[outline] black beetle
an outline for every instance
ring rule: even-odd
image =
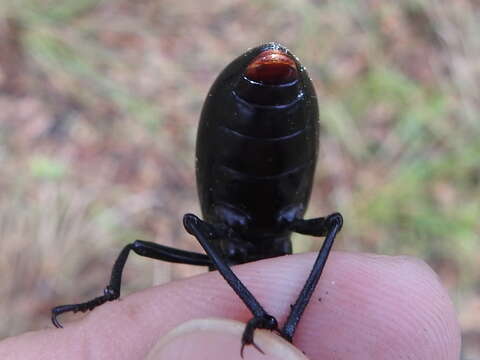
[[[304,221],[303,216],[309,200],[318,153],[319,128],[317,99],[313,85],[305,69],[291,52],[277,43],[269,43],[249,50],[228,65],[218,77],[209,92],[202,111],[198,132],[196,154],[197,187],[204,220],[192,214],[186,214],[183,219],[186,230],[198,239],[207,255],[172,248],[150,242],[138,240],[124,247],[113,266],[110,282],[103,295],[84,303],[58,306],[52,309],[52,322],[57,327],[62,327],[56,318],[60,313],[92,310],[103,303],[119,298],[122,274],[130,249],[142,256],[171,262],[207,266],[212,270],[217,269],[253,314],[253,318],[248,322],[242,338],[242,353],[245,345],[253,344],[254,329],[261,328],[277,331],[288,341],[292,341],[295,329],[319,279],[336,236],[344,223],[340,213]],[[279,329],[276,319],[268,314],[232,271],[229,266],[266,258],[290,254],[292,250],[290,237],[292,232],[326,237],[312,270],[283,327]]]

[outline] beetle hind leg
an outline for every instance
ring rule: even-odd
[[[305,220],[298,220],[292,224],[291,230],[299,233],[316,236],[325,236],[325,239],[316,259],[310,274],[294,305],[291,307],[291,311],[286,322],[281,331],[281,335],[287,340],[291,342],[298,323],[312,295],[319,280],[323,270],[337,234],[341,230],[343,223],[343,216],[339,213],[334,213],[326,217],[317,218]]]
[[[242,337],[241,355],[243,359],[243,351],[245,346],[252,345],[261,352],[264,353],[254,342],[254,333],[256,329],[265,329],[274,331],[278,331],[278,324],[276,319],[267,313],[256,299],[235,274],[231,269],[224,257],[222,257],[213,245],[212,240],[219,236],[218,232],[215,226],[203,221],[193,214],[186,214],[183,220],[186,230],[196,238],[209,256],[215,267],[234,291],[240,298],[254,316],[247,324]]]
[[[61,328],[62,326],[57,317],[65,312],[85,312],[93,309],[109,301],[117,300],[120,297],[121,285],[123,270],[131,250],[141,256],[164,261],[194,265],[207,266],[211,266],[212,264],[207,255],[187,251],[164,246],[156,243],[145,241],[137,240],[123,248],[113,266],[109,283],[104,290],[104,294],[89,301],[81,303],[57,306],[52,309],[51,314],[51,320],[55,327]]]

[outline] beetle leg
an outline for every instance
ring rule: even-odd
[[[52,309],[52,315],[51,319],[53,324],[58,328],[62,327],[57,318],[60,314],[67,312],[85,312],[103,304],[108,301],[112,301],[120,297],[122,273],[130,251],[132,251],[141,256],[170,262],[204,266],[212,266],[212,263],[207,255],[203,254],[186,251],[165,246],[151,242],[138,240],[125,246],[119,255],[113,267],[109,284],[104,290],[104,294],[89,301],[83,303],[57,306]]]
[[[281,331],[282,336],[287,340],[291,342],[298,323],[304,311],[319,280],[336,236],[341,229],[343,224],[343,219],[341,213],[335,213],[323,218],[319,218],[307,220],[299,220],[293,224],[292,229],[293,231],[316,236],[326,236],[323,244],[309,276],[295,303],[292,307],[286,322]]]
[[[252,345],[262,352],[254,343],[253,339],[255,329],[261,328],[271,330],[278,330],[278,325],[276,319],[267,313],[256,299],[235,274],[231,269],[225,260],[217,251],[212,244],[211,240],[216,237],[217,233],[214,226],[203,221],[193,214],[186,214],[183,219],[184,226],[189,233],[196,237],[200,244],[208,255],[216,268],[234,291],[237,294],[254,316],[247,324],[242,337],[241,355],[243,358],[243,350],[246,345]]]

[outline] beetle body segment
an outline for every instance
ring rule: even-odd
[[[198,129],[196,155],[197,186],[203,215],[206,221],[215,224],[224,224],[233,229],[242,242],[249,243],[248,254],[242,259],[230,259],[232,263],[244,262],[291,253],[290,231],[288,226],[294,220],[302,218],[309,200],[317,158],[319,130],[317,101],[313,85],[306,71],[288,50],[275,43],[269,43],[252,49],[229,64],[212,85],[203,108]],[[246,70],[259,55],[273,50],[283,53],[295,62],[297,69],[296,79],[285,83],[273,84],[269,77],[269,83],[254,82],[245,75]]]

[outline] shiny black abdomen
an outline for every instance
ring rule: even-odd
[[[255,48],[233,61],[219,76],[210,90],[203,108],[198,131],[196,155],[197,183],[201,207],[205,220],[211,223],[223,223],[233,228],[241,241],[250,242],[254,248],[248,260],[275,256],[291,253],[290,234],[287,226],[293,220],[302,218],[309,200],[318,151],[318,137],[319,133],[317,100],[313,86],[306,71],[291,53],[299,71],[298,80],[282,85],[265,85],[253,82],[244,76],[245,68],[260,52],[273,48],[282,48],[277,44],[271,43]]]

